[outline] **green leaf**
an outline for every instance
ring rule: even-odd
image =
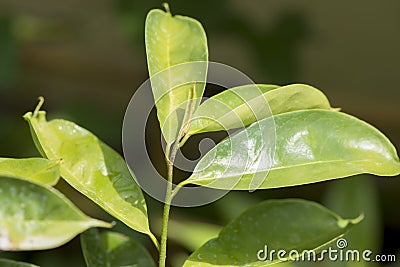
[[[118,267],[122,266],[127,267],[155,267],[154,261],[146,249],[141,244],[130,238],[118,233],[109,231],[99,234],[97,229],[91,229],[81,234],[81,244],[85,260],[87,267]]]
[[[112,227],[108,223],[87,217],[66,198],[56,190],[52,188],[16,178],[0,177],[0,250],[35,250],[55,248],[66,243],[78,234],[91,227]]]
[[[285,259],[291,250],[297,250],[300,254],[304,250],[313,250],[317,253],[329,246],[339,237],[346,233],[353,225],[358,223],[363,218],[357,218],[353,220],[345,220],[317,203],[303,200],[288,199],[286,200],[271,200],[265,201],[247,210],[223,229],[217,238],[209,241],[190,256],[183,266],[188,267],[200,266],[205,267],[217,266],[221,267],[236,266],[257,267],[266,266],[280,262],[276,253],[271,259],[269,255],[272,250],[278,251],[282,249],[286,251]],[[259,250],[264,250],[267,245],[267,259],[263,259],[265,253]],[[262,260],[258,260],[258,254]]]
[[[273,118],[268,118],[253,124],[232,137],[224,140],[206,154],[197,165],[191,177],[182,184],[196,184],[214,188],[244,190],[265,189],[305,184],[366,173],[383,176],[394,176],[400,174],[400,163],[394,147],[384,135],[372,126],[352,116],[339,112],[323,110],[304,110],[277,115]],[[253,186],[255,177],[258,179],[257,186]],[[276,134],[271,129],[275,122]]]
[[[145,38],[148,66],[154,96],[157,109],[157,113],[163,135],[167,143],[172,143],[176,138],[181,127],[186,120],[182,115],[184,112],[179,111],[190,109],[192,113],[197,107],[204,92],[207,68],[208,52],[206,35],[202,26],[199,22],[191,18],[183,16],[172,16],[170,12],[164,12],[161,10],[156,9],[150,11],[146,19],[145,32]],[[179,65],[185,63],[192,63],[196,62],[198,63]]]
[[[146,203],[141,190],[132,176],[123,158],[116,152],[97,138],[97,137],[85,129],[71,122],[63,120],[58,120],[46,121],[46,115],[44,111],[35,111],[32,115],[31,111],[23,117],[29,122],[32,135],[38,148],[42,152],[44,156],[50,159],[57,160],[62,159],[60,166],[61,170],[61,176],[77,190],[93,201],[106,211],[133,229],[147,234],[155,241],[149,229]]]
[[[24,179],[34,182],[42,184],[51,186],[55,185],[58,181],[60,176],[59,166],[59,162],[57,161],[40,158],[18,159],[4,158],[0,158],[0,176],[4,176],[17,178]]]
[[[240,128],[249,125],[254,122],[264,119],[273,115],[299,110],[308,109],[331,109],[329,102],[325,95],[317,89],[308,85],[300,84],[294,84],[280,87],[273,85],[261,85],[248,85],[232,88],[224,91],[206,100],[200,106],[193,116],[189,132],[190,135],[198,133],[233,129],[234,128]]]
[[[38,267],[37,265],[29,264],[30,263],[19,262],[11,260],[5,259],[0,259],[0,267]]]

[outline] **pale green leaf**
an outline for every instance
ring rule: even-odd
[[[55,185],[59,179],[60,175],[59,168],[59,162],[57,161],[40,158],[17,159],[5,158],[0,158],[0,176],[14,177],[28,180],[34,182],[51,186]]]
[[[308,109],[331,109],[329,102],[324,94],[317,89],[308,85],[300,84],[294,84],[280,87],[273,85],[266,85],[261,84],[257,85],[248,85],[232,88],[224,91],[208,99],[203,103],[199,107],[193,116],[189,132],[191,135],[197,133],[232,129],[247,126],[254,122],[264,119],[273,115],[299,110]]]
[[[15,178],[4,177],[0,177],[0,250],[35,250],[55,248],[64,244],[80,233],[91,227],[111,227],[111,225],[105,222],[90,218],[85,215],[60,193],[53,188]]]
[[[303,250],[313,250],[316,254],[328,246],[335,248],[334,240],[345,234],[353,225],[358,223],[363,218],[359,217],[353,220],[345,220],[317,203],[303,200],[288,199],[286,200],[270,200],[262,202],[247,210],[223,229],[217,238],[209,241],[190,256],[183,266],[188,267],[193,267],[197,266],[206,267],[216,266],[221,267],[241,266],[246,267],[258,267],[271,265],[283,261],[276,254],[269,258],[271,250],[285,250],[287,254],[280,257],[289,260],[288,255],[291,250],[297,250],[301,254]],[[267,257],[264,252],[259,250],[267,251]]]
[[[39,266],[35,265],[29,263],[19,262],[11,260],[5,259],[0,259],[0,267],[37,267]]]
[[[97,229],[91,229],[81,234],[81,244],[83,253],[87,267],[155,267],[152,257],[144,247],[133,239],[116,232],[109,232],[109,231],[99,234]]]
[[[400,174],[400,163],[395,148],[383,134],[370,125],[352,116],[339,112],[323,110],[303,110],[278,115],[273,118],[268,118],[253,124],[232,137],[224,140],[206,154],[197,165],[192,176],[182,184],[192,183],[209,187],[224,189],[248,190],[273,188],[305,184],[366,173],[383,176],[394,176]],[[254,178],[262,181],[256,187],[252,186]],[[270,129],[275,125],[276,129],[276,140],[275,132]]]
[[[176,138],[181,127],[186,120],[182,115],[185,110],[189,109],[193,112],[199,104],[204,91],[207,68],[208,52],[206,35],[202,26],[199,22],[191,18],[183,16],[172,16],[170,12],[166,12],[156,9],[150,11],[146,19],[145,34],[145,38],[148,67],[154,96],[157,109],[157,113],[163,135],[168,143],[172,143]],[[194,64],[181,65],[182,63],[198,62]]]
[[[61,170],[61,176],[77,190],[89,198],[106,211],[133,229],[147,234],[155,240],[149,229],[146,204],[141,190],[132,176],[123,158],[116,152],[97,138],[97,137],[85,129],[71,122],[63,120],[58,120],[46,121],[45,111],[35,111],[35,113],[27,113],[24,117],[30,124],[32,135],[36,141],[35,143],[44,156],[50,159],[57,160],[62,159],[60,166]]]

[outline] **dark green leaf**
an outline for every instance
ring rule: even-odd
[[[42,152],[44,156],[50,159],[57,160],[62,159],[61,164],[61,176],[76,189],[85,195],[109,213],[133,229],[147,234],[155,240],[149,229],[146,204],[141,190],[132,176],[123,158],[116,152],[97,138],[97,137],[85,129],[71,122],[63,120],[58,120],[46,121],[45,111],[35,111],[35,113],[27,113],[24,117],[30,124],[32,135],[38,148]]]
[[[157,9],[150,11],[146,19],[145,34],[146,47],[148,66],[154,96],[157,109],[157,113],[163,135],[168,143],[172,143],[176,138],[181,127],[184,122],[184,118],[180,114],[179,109],[185,110],[189,108],[194,111],[200,102],[200,99],[204,91],[207,67],[208,52],[206,35],[202,26],[199,22],[191,18],[182,16],[172,16],[170,12],[164,12]],[[178,65],[184,63],[189,63],[192,62],[198,62],[199,63],[188,65]]]
[[[288,259],[290,250],[297,250],[301,254],[303,250],[312,250],[318,253],[322,249],[332,245],[336,239],[346,233],[353,225],[358,223],[361,219],[347,220],[341,218],[317,203],[303,200],[290,199],[286,200],[273,200],[265,201],[247,210],[223,229],[217,238],[209,241],[190,256],[183,266],[188,267],[200,266],[205,267],[210,267],[214,266],[223,267],[233,266],[254,267],[268,266],[282,261],[274,254],[271,260],[268,256],[271,251],[285,250],[287,254],[280,257]],[[264,250],[267,245],[267,258],[263,261],[264,253],[259,251]]]
[[[112,227],[108,223],[90,218],[85,215],[60,193],[53,188],[40,185],[16,178],[0,177],[0,250],[36,250],[54,248],[64,244],[80,233],[91,227]]]
[[[131,238],[115,232],[106,232],[99,234],[97,229],[92,229],[85,232],[81,235],[81,243],[84,256],[87,267],[122,267],[120,266],[129,267],[155,267],[154,262],[150,255],[142,245]]]
[[[264,119],[273,115],[299,110],[308,109],[331,109],[329,102],[323,93],[317,89],[308,85],[300,84],[294,84],[280,87],[273,85],[249,85],[232,88],[224,91],[208,99],[198,108],[193,117],[189,132],[191,135],[197,133],[224,130],[243,127],[249,125],[254,122]]]
[[[338,112],[323,110],[304,110],[277,115],[273,118],[268,118],[253,124],[229,139],[224,140],[206,154],[196,167],[193,174],[184,184],[192,183],[209,187],[225,189],[248,190],[273,188],[312,183],[326,180],[350,176],[362,173],[369,173],[382,176],[394,176],[400,174],[400,163],[395,148],[383,134],[370,125],[354,117]],[[275,125],[276,129],[276,141],[275,132],[270,129]],[[254,187],[254,179],[258,181]]]
[[[18,159],[0,158],[0,176],[14,177],[28,180],[34,182],[38,183],[52,186],[56,184],[59,179],[60,175],[59,166],[59,162],[57,161],[40,158]]]

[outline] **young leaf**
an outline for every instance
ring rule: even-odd
[[[64,244],[80,233],[91,227],[111,227],[111,225],[105,222],[90,218],[85,215],[60,193],[51,187],[44,186],[16,178],[0,177],[0,250],[37,250],[54,248]]]
[[[167,143],[172,143],[176,138],[184,120],[177,109],[190,109],[194,111],[200,103],[200,99],[204,91],[207,68],[208,52],[206,35],[202,26],[199,22],[191,18],[182,16],[172,16],[169,11],[165,12],[161,10],[156,9],[150,11],[146,19],[145,32],[145,38],[148,66],[154,96],[157,109],[157,113],[163,135]],[[198,63],[179,65],[183,63],[191,63],[196,62]]]
[[[57,161],[40,158],[18,159],[4,158],[0,158],[0,176],[4,176],[17,178],[24,179],[34,182],[42,184],[51,186],[55,185],[58,181],[60,176],[59,169],[59,162]]]
[[[190,256],[183,266],[187,267],[198,266],[207,267],[216,266],[220,267],[237,266],[256,267],[267,266],[281,262],[275,253],[271,260],[269,252],[274,251],[285,250],[287,255],[281,255],[282,258],[288,258],[290,250],[296,250],[301,254],[303,250],[312,250],[316,253],[320,252],[322,248],[333,245],[334,240],[347,232],[353,225],[358,223],[361,219],[347,220],[343,219],[317,203],[303,200],[289,199],[287,200],[271,200],[265,201],[247,210],[223,229],[217,238],[209,241]],[[267,249],[267,256],[263,251]]]
[[[308,85],[300,84],[294,84],[280,87],[273,85],[261,85],[248,85],[232,88],[224,91],[208,99],[201,104],[193,116],[189,132],[190,136],[197,133],[225,130],[247,126],[254,122],[264,119],[273,115],[299,110],[308,109],[331,109],[329,102],[325,95],[317,89]]]
[[[146,204],[141,190],[132,176],[124,160],[118,153],[102,142],[94,135],[85,129],[71,122],[63,120],[58,120],[46,121],[46,115],[44,111],[35,111],[32,115],[31,111],[23,117],[29,122],[32,134],[38,148],[42,152],[44,156],[50,159],[57,160],[62,159],[60,166],[61,170],[61,176],[77,190],[89,198],[106,211],[133,229],[149,235],[154,241],[154,237],[151,233],[149,229]]]
[[[141,244],[130,238],[115,232],[106,232],[99,234],[97,229],[91,229],[81,234],[81,244],[83,253],[87,267],[117,267],[124,266],[147,267],[155,267],[154,261],[146,249]]]
[[[273,118],[268,118],[253,124],[232,137],[224,140],[206,154],[196,167],[192,176],[182,184],[196,184],[214,188],[244,190],[273,188],[312,183],[326,180],[350,176],[362,173],[369,173],[382,176],[394,176],[400,174],[400,163],[394,147],[384,135],[372,126],[352,116],[339,112],[323,110],[303,110],[278,115]],[[255,188],[251,186],[253,177],[263,178],[262,182]],[[270,128],[275,123],[276,135]]]
[[[38,267],[37,265],[29,264],[30,263],[19,262],[11,260],[5,259],[0,259],[0,267]]]

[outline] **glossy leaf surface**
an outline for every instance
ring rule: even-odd
[[[202,26],[199,22],[191,18],[183,16],[172,16],[170,12],[166,12],[156,9],[150,11],[146,19],[145,34],[145,38],[148,67],[154,96],[157,109],[157,113],[163,135],[167,142],[170,143],[176,138],[184,119],[178,109],[184,110],[188,108],[195,110],[199,103],[204,91],[207,68],[208,52],[206,35]],[[182,63],[199,62],[194,64],[181,65]]]
[[[30,263],[19,262],[11,260],[5,259],[0,259],[0,267],[38,267],[37,265],[29,264]]]
[[[108,223],[90,218],[85,215],[60,193],[52,188],[29,182],[28,181],[14,178],[0,177],[0,250],[36,250],[54,248],[64,244],[80,233],[91,227],[112,227]]]
[[[247,85],[228,89],[208,99],[202,103],[194,115],[190,127],[189,134],[214,131],[225,130],[247,126],[254,122],[264,119],[273,115],[299,110],[308,109],[330,109],[330,103],[324,94],[317,89],[308,85],[300,84],[294,84],[280,87],[273,85],[268,85],[261,84],[257,85]]]
[[[146,203],[141,190],[131,175],[123,158],[116,152],[97,138],[97,137],[85,129],[71,122],[63,120],[58,120],[46,121],[45,111],[38,111],[33,114],[28,112],[24,117],[30,124],[32,135],[38,148],[42,152],[44,157],[55,160],[62,159],[61,164],[61,176],[78,191],[85,195],[109,213],[133,229],[147,234],[151,235],[148,223]]]
[[[362,219],[346,220],[341,218],[317,203],[303,200],[289,199],[287,200],[271,200],[262,202],[246,211],[230,223],[222,230],[217,238],[209,241],[190,256],[183,266],[188,267],[193,267],[197,266],[206,267],[216,266],[221,267],[235,266],[258,267],[271,265],[280,262],[276,254],[271,259],[268,253],[272,250],[278,251],[282,249],[286,251],[286,255],[280,257],[288,257],[291,250],[296,250],[300,253],[304,250],[313,250],[317,253],[324,247],[331,246],[335,248],[334,240],[347,232],[355,224]],[[260,250],[264,250],[267,245],[267,258],[264,252],[259,253]]]
[[[17,159],[5,158],[0,158],[0,176],[12,177],[24,179],[34,182],[47,185],[52,186],[56,184],[60,176],[59,166],[59,162],[57,161],[40,158]]]
[[[364,173],[369,173],[382,176],[394,176],[400,174],[400,163],[395,148],[383,134],[370,125],[358,119],[340,112],[321,110],[306,110],[282,114],[274,117],[274,121],[276,129],[276,139],[275,144],[273,133],[270,129],[272,117],[253,124],[230,139],[224,140],[206,154],[196,167],[192,176],[185,182],[216,188],[227,189],[232,188],[240,190],[273,188],[306,184]],[[265,178],[257,188],[251,188],[251,183],[255,176]],[[266,137],[259,133],[265,133]]]
[[[154,267],[155,265],[153,259],[144,247],[139,243],[134,240],[119,233],[107,231],[99,234],[97,229],[91,229],[81,234],[81,244],[85,260],[87,267],[119,267],[123,266],[146,267]]]

